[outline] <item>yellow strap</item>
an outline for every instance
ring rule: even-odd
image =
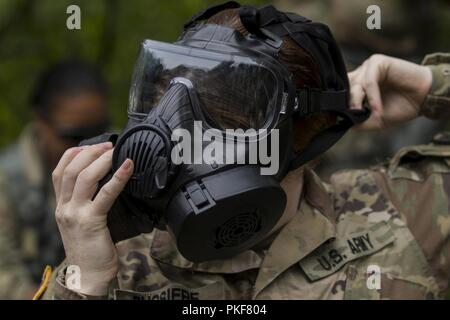
[[[32,300],[39,300],[46,290],[51,277],[53,271],[51,266],[47,265],[44,270],[42,277],[42,280],[40,286],[38,290],[33,297]]]

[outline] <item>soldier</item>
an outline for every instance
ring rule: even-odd
[[[446,297],[450,276],[450,187],[450,149],[446,136],[437,137],[433,144],[404,148],[389,163],[371,169],[343,171],[333,176],[330,184],[324,184],[312,170],[310,160],[325,149],[351,116],[356,124],[366,119],[362,103],[366,97],[372,111],[369,120],[359,125],[360,129],[382,129],[423,115],[434,118],[448,115],[450,108],[450,54],[428,55],[423,66],[381,55],[374,55],[350,75],[350,87],[345,84],[347,76],[338,52],[326,28],[296,15],[280,13],[270,6],[257,10],[231,2],[202,12],[187,23],[185,33],[176,46],[148,41],[144,44],[138,65],[147,74],[133,85],[129,125],[117,142],[115,157],[110,142],[67,150],[52,175],[58,204],[56,216],[66,252],[66,259],[51,277],[46,273],[38,297],[47,288],[44,298],[65,299],[379,299],[385,298],[436,299]],[[292,103],[289,92],[274,111],[282,119],[291,119],[294,126],[287,136],[282,133],[289,120],[277,123],[283,143],[296,151],[294,159],[280,180],[286,199],[279,216],[277,185],[271,185],[269,194],[258,184],[256,202],[247,191],[252,179],[250,167],[224,167],[216,174],[217,165],[195,167],[183,166],[173,183],[187,171],[203,182],[200,186],[188,182],[162,215],[170,232],[159,229],[139,235],[140,223],[135,226],[138,235],[115,243],[118,229],[130,236],[130,228],[115,229],[106,216],[116,200],[131,200],[124,215],[139,219],[137,206],[146,206],[146,200],[139,196],[140,181],[145,174],[141,166],[142,159],[128,152],[130,159],[123,155],[135,132],[152,126],[139,127],[134,117],[140,112],[149,112],[148,119],[154,114],[169,128],[181,105],[185,120],[190,115],[185,102],[192,101],[192,87],[217,126],[241,124],[261,114],[251,109],[271,87],[262,69],[252,69],[250,61],[258,61],[274,73],[281,72],[273,61],[253,53],[252,59],[238,60],[239,69],[226,69],[227,64],[218,64],[216,59],[232,59],[225,53],[231,49],[234,60],[240,54],[252,55],[249,44],[255,50],[280,50],[276,58],[293,73],[298,104]],[[227,233],[225,239],[218,237],[222,229],[216,227],[216,221],[226,217],[244,219],[239,212],[244,209],[253,212]],[[145,181],[156,189],[146,189],[146,194],[165,189],[163,173],[158,171]],[[223,202],[216,194],[245,185],[237,202],[232,195]],[[115,174],[96,194],[97,184],[108,172],[114,163]],[[178,214],[196,211],[192,230]],[[339,107],[348,104],[339,88],[351,91],[351,109]],[[228,184],[226,178],[234,170],[244,173]],[[163,129],[153,129],[147,135],[157,140]],[[197,64],[201,66],[203,83],[194,76]],[[280,163],[290,155],[290,149],[280,150]],[[260,88],[251,100],[245,100],[247,90],[254,90]],[[198,176],[200,168],[212,170],[207,177]],[[260,222],[259,227],[248,233],[253,226],[252,214]],[[215,52],[208,54],[204,40],[213,45]],[[209,243],[206,234],[216,234],[215,243]],[[240,76],[255,76],[242,85]],[[316,35],[328,45],[316,46]],[[220,72],[224,82],[211,81]],[[202,58],[196,61],[193,56],[198,49]],[[160,169],[164,151],[158,150]],[[339,110],[340,118],[325,109]],[[232,101],[223,114],[223,102]],[[283,34],[282,43],[272,33]],[[176,70],[178,77],[166,84]],[[305,90],[314,96],[304,100]],[[208,224],[202,223],[202,216],[209,217]],[[183,92],[190,92],[188,101],[184,99]],[[216,90],[224,95],[214,99]],[[205,110],[194,104],[192,110]],[[166,110],[171,110],[169,120],[165,116]],[[183,196],[190,203],[183,207]],[[267,225],[269,216],[277,218]],[[246,48],[241,53],[236,43]],[[263,215],[268,206],[271,213]],[[125,187],[132,174],[134,179]],[[207,18],[207,24],[197,23]],[[258,107],[270,107],[269,102]],[[233,91],[227,86],[236,84]],[[261,43],[253,42],[258,36]],[[334,68],[326,64],[332,61]]]
[[[33,120],[23,131],[18,141],[1,151],[0,158],[0,234],[0,299],[30,298],[39,284],[43,266],[48,264],[53,265],[59,262],[64,256],[62,244],[53,216],[55,208],[54,193],[51,184],[51,173],[65,150],[77,145],[81,140],[103,131],[107,128],[108,116],[106,106],[106,85],[98,70],[93,66],[83,62],[71,61],[58,64],[49,69],[38,79],[31,98]]]

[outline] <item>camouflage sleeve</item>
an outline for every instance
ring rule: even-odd
[[[6,192],[6,180],[0,173],[0,299],[31,299],[35,287],[31,279],[31,277],[22,261],[20,251],[18,247],[15,224],[14,213]]]
[[[401,149],[388,164],[375,171],[379,183],[385,190],[387,195],[394,205],[403,216],[412,234],[420,246],[428,262],[430,271],[436,280],[443,298],[447,298],[450,281],[450,145],[446,139],[446,144],[442,141],[432,144],[408,147]]]
[[[43,295],[41,300],[106,300],[110,298],[109,295],[101,296],[93,296],[79,293],[74,291],[70,289],[66,286],[66,273],[68,265],[65,261],[61,265],[56,268],[52,275],[50,282]],[[114,287],[117,285],[116,282],[112,282],[110,287]]]
[[[427,117],[432,119],[436,119],[450,116],[450,53],[434,53],[426,56],[422,64],[429,67],[432,71],[433,79],[432,86],[429,93],[426,98],[421,110],[422,114]]]

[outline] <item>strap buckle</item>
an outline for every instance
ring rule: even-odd
[[[303,88],[297,91],[296,101],[297,105],[295,109],[300,114],[298,115],[306,117],[322,112],[322,106],[320,102],[320,96],[321,92],[320,89],[314,88]]]

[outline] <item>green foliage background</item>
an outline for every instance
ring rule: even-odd
[[[99,63],[110,86],[110,104],[115,127],[125,124],[129,84],[132,70],[140,42],[147,38],[166,41],[174,41],[182,29],[182,25],[190,16],[208,5],[225,1],[201,0],[0,0],[0,148],[17,136],[30,117],[28,99],[33,83],[40,71],[44,70],[49,64],[68,58],[82,58]],[[66,25],[67,15],[66,10],[71,3],[81,7],[81,30],[67,30]],[[240,1],[249,4],[263,4],[268,1],[256,0]]]

